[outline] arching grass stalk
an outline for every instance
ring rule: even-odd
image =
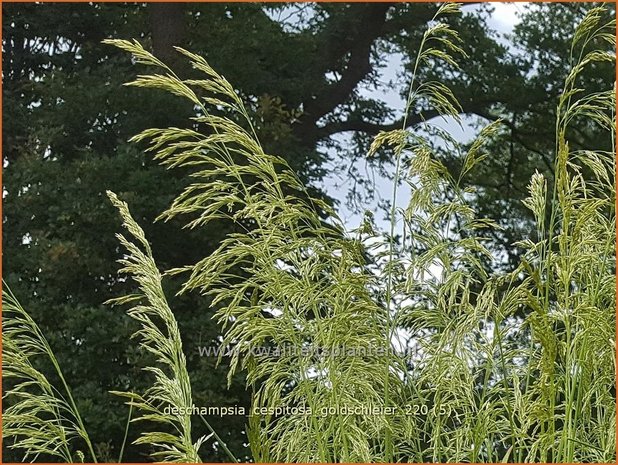
[[[120,449],[119,456],[117,461],[118,463],[122,463],[122,459],[124,454],[125,447],[128,439],[128,435],[131,422],[132,419],[133,405],[129,405],[129,413],[127,418],[127,422],[125,427],[125,431],[122,444]]]
[[[189,227],[203,227],[215,218],[226,218],[243,227],[246,232],[229,236],[215,252],[198,263],[172,272],[190,273],[182,291],[198,289],[212,297],[217,318],[225,332],[224,343],[238,347],[231,359],[229,376],[242,367],[247,370],[247,383],[255,387],[254,406],[270,408],[309,406],[314,415],[265,416],[259,423],[252,419],[252,427],[264,428],[262,432],[251,432],[250,437],[269,445],[270,449],[251,443],[263,461],[370,461],[382,459],[381,444],[374,442],[387,428],[383,419],[335,414],[322,419],[317,415],[336,400],[343,406],[382,405],[384,388],[383,365],[385,359],[375,350],[384,345],[383,310],[372,298],[369,284],[375,278],[366,271],[362,245],[346,234],[340,220],[329,206],[309,196],[305,188],[283,159],[266,154],[252,132],[244,129],[246,113],[232,87],[200,58],[181,50],[208,78],[203,80],[179,80],[174,74],[141,76],[132,85],[161,88],[195,101],[197,97],[192,86],[206,92],[205,102],[218,106],[223,116],[206,113],[195,119],[213,128],[211,135],[173,128],[143,131],[135,140],[151,140],[157,158],[169,166],[191,166],[195,182],[182,193],[162,216],[166,219],[179,215],[190,215]],[[138,44],[124,41],[113,43],[132,53],[146,64],[157,65]],[[282,356],[261,358],[254,356],[252,350],[263,346],[281,348]],[[321,355],[322,350],[332,353],[341,348],[362,349],[368,357]],[[318,351],[309,356],[285,353],[291,347]],[[323,222],[316,206],[332,218],[332,224]],[[367,377],[356,376],[362,371]]]
[[[141,328],[134,334],[139,338],[141,347],[156,356],[158,366],[145,367],[145,371],[154,374],[154,383],[142,395],[132,392],[112,392],[118,395],[129,399],[127,404],[136,409],[140,415],[131,421],[148,421],[164,425],[178,434],[171,434],[165,430],[144,432],[133,444],[153,444],[155,451],[151,453],[152,457],[168,462],[191,463],[201,463],[198,451],[200,447],[212,435],[200,437],[194,444],[192,438],[191,415],[186,413],[193,407],[191,387],[177,322],[168,304],[162,288],[162,277],[154,261],[151,248],[142,229],[133,219],[126,203],[122,201],[113,192],[108,192],[108,196],[121,215],[124,226],[135,243],[120,234],[116,235],[126,251],[126,255],[118,262],[123,265],[121,272],[131,276],[139,287],[139,293],[115,299],[108,303],[117,304],[133,304],[132,308],[128,311],[129,316],[141,324]],[[176,408],[178,413],[164,411],[169,406]]]
[[[582,176],[582,169],[592,169],[597,179],[608,167],[606,157],[599,152],[587,152],[582,158],[571,152],[568,143],[568,130],[570,125],[585,118],[587,122],[608,130],[613,142],[615,127],[614,113],[615,103],[613,90],[594,93],[581,97],[577,81],[583,69],[593,63],[607,61],[613,63],[616,58],[611,54],[590,49],[590,44],[600,39],[615,47],[615,20],[603,20],[605,9],[601,7],[591,9],[576,30],[571,49],[571,69],[558,103],[556,115],[556,161],[547,240],[542,252],[540,274],[546,278],[542,291],[544,332],[553,332],[549,324],[552,312],[565,312],[559,316],[564,326],[564,333],[556,335],[557,339],[564,339],[565,350],[563,354],[553,346],[541,348],[550,362],[544,365],[548,384],[553,387],[562,385],[564,379],[564,426],[559,436],[559,445],[554,452],[557,419],[556,404],[559,391],[549,388],[548,395],[549,411],[545,447],[541,446],[541,461],[547,461],[549,451],[558,456],[552,460],[574,461],[575,426],[572,417],[578,418],[577,408],[583,407],[579,395],[583,394],[582,368],[579,362],[583,354],[574,336],[582,333],[578,309],[585,309],[588,304],[596,308],[600,302],[590,299],[587,294],[600,284],[596,276],[593,283],[587,283],[591,277],[578,273],[582,258],[587,256],[603,263],[613,255],[613,251],[605,247],[607,241],[583,225],[583,221],[595,221],[606,225],[606,218],[613,218],[613,203],[606,205],[599,199],[590,199],[586,182]],[[559,379],[550,363],[562,356],[570,377]],[[542,434],[545,434],[545,421],[542,425]],[[614,237],[611,228],[605,231]],[[615,186],[608,186],[615,192]],[[557,300],[553,304],[552,295]]]
[[[402,155],[407,144],[406,134],[409,115],[421,98],[426,98],[431,101],[442,103],[437,107],[446,114],[450,114],[457,117],[459,113],[452,104],[455,100],[449,89],[439,83],[426,83],[416,86],[418,69],[421,63],[429,63],[431,59],[440,60],[457,67],[456,63],[449,54],[455,52],[465,56],[465,52],[455,43],[460,41],[458,34],[444,23],[440,22],[429,27],[423,35],[413,68],[405,107],[400,140],[397,141],[394,152],[395,158],[395,168],[391,201],[388,250],[388,261],[386,269],[386,279],[385,302],[387,309],[386,318],[387,350],[392,351],[392,339],[394,334],[393,315],[392,301],[394,296],[393,276],[395,256],[395,234],[398,221],[397,209],[398,193],[402,160]],[[460,13],[460,3],[443,3],[438,9],[430,22],[434,23],[444,15]],[[392,462],[394,457],[392,434],[389,427],[386,431],[385,447],[386,451],[385,458],[386,462]],[[390,364],[385,364],[384,406],[390,406]],[[446,46],[446,51],[426,45],[433,40]],[[372,150],[376,151],[379,145],[373,144]]]
[[[17,448],[25,450],[25,457],[34,461],[42,454],[59,458],[67,462],[84,461],[84,453],[78,449],[72,454],[73,444],[79,440],[83,440],[92,461],[96,463],[97,459],[93,446],[79,412],[71,391],[58,362],[46,338],[36,323],[24,309],[3,281],[2,301],[3,335],[3,379],[15,383],[4,391],[3,399],[10,401],[3,413],[3,425],[2,431],[4,443],[10,448]],[[61,389],[57,389],[33,363],[33,358],[45,357],[50,361],[61,384]]]

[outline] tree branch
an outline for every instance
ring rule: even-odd
[[[392,123],[384,124],[373,123],[360,120],[349,120],[333,122],[316,129],[316,136],[319,141],[337,133],[351,131],[357,131],[372,135],[378,134],[381,131],[389,131],[403,128],[403,118]],[[420,123],[431,119],[439,115],[439,112],[435,110],[429,110],[409,115],[406,124],[406,128],[414,126]]]
[[[294,132],[301,142],[306,145],[313,145],[318,138],[317,133],[320,129],[315,126],[318,120],[333,110],[350,96],[358,84],[370,73],[372,68],[370,60],[372,47],[376,39],[381,36],[386,20],[386,13],[393,4],[389,3],[373,3],[364,6],[364,10],[361,14],[357,26],[352,34],[348,34],[349,40],[345,41],[348,47],[341,47],[341,44],[333,43],[326,51],[331,56],[336,55],[343,56],[349,52],[349,59],[340,80],[329,86],[318,96],[314,96],[303,103],[304,110],[303,115],[295,125]],[[337,40],[338,34],[333,38]]]

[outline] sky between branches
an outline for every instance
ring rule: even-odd
[[[409,83],[403,82],[400,75],[403,68],[403,57],[399,54],[394,54],[389,59],[387,66],[383,69],[380,81],[385,84],[380,90],[364,89],[360,92],[365,96],[379,99],[398,112],[395,119],[402,115],[405,103],[400,95],[400,89],[407,88]],[[327,174],[322,181],[322,186],[328,195],[339,201],[339,212],[347,227],[351,229],[357,227],[362,219],[362,213],[356,212],[346,204],[346,196],[350,188],[350,179],[344,174],[336,170],[337,161],[328,166]],[[494,9],[487,21],[488,26],[499,34],[500,41],[511,48],[513,47],[508,37],[519,20],[518,14],[524,10],[526,3],[498,3],[492,2],[491,5]],[[464,143],[470,141],[477,133],[472,123],[478,121],[478,117],[463,117],[463,127],[459,126],[452,118],[446,121],[440,118],[435,118],[430,122],[447,131],[458,141]],[[379,200],[386,200],[390,198],[392,191],[392,182],[367,166],[362,159],[356,162],[359,172],[375,179],[376,191],[376,198],[363,207],[367,209],[376,210]],[[409,189],[404,185],[400,192],[398,203],[398,207],[405,208],[409,197]],[[375,218],[378,227],[382,230],[387,230],[389,223],[382,212],[378,211]],[[479,12],[484,5],[463,5],[463,12]],[[344,144],[349,136],[342,134],[335,137]],[[390,81],[396,83],[396,89],[390,89],[386,84]],[[331,151],[330,153],[336,161],[338,155]],[[294,22],[294,16],[290,16],[287,21]]]

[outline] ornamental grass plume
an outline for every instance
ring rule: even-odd
[[[264,152],[249,114],[234,87],[201,57],[183,49],[176,48],[203,77],[183,80],[136,41],[106,40],[156,72],[139,76],[127,85],[159,89],[189,100],[196,107],[193,129],[166,128],[145,130],[132,140],[146,143],[154,158],[167,167],[189,169],[192,181],[158,219],[184,218],[188,228],[206,228],[213,219],[227,219],[239,226],[213,252],[194,264],[160,272],[147,239],[122,200],[110,192],[109,198],[119,211],[129,236],[117,236],[125,251],[121,272],[136,281],[136,294],[115,299],[115,305],[131,304],[127,314],[142,325],[135,335],[141,348],[156,355],[156,364],[147,368],[153,383],[144,393],[120,393],[136,413],[130,421],[156,424],[134,442],[147,447],[152,458],[163,462],[200,462],[199,448],[209,441],[223,447],[232,462],[238,461],[208,422],[209,435],[195,438],[191,415],[169,413],[166,406],[192,408],[192,392],[180,332],[162,283],[169,274],[185,276],[181,292],[197,292],[209,297],[226,346],[232,346],[228,378],[243,370],[252,398],[252,411],[303,410],[296,415],[249,414],[246,430],[253,462],[610,462],[615,460],[615,233],[615,89],[589,93],[582,89],[581,70],[602,61],[614,62],[615,56],[594,48],[600,40],[615,46],[615,21],[605,21],[604,8],[591,8],[574,35],[570,70],[557,105],[554,177],[549,179],[538,172],[531,178],[525,203],[535,218],[536,232],[512,245],[524,251],[518,267],[509,273],[493,271],[498,260],[486,239],[498,224],[476,214],[471,202],[475,192],[466,185],[467,176],[488,156],[486,144],[502,130],[501,121],[491,122],[468,148],[443,135],[453,149],[461,153],[459,168],[453,171],[442,165],[431,141],[406,127],[376,135],[369,154],[388,148],[396,157],[388,234],[377,234],[369,223],[349,232],[333,207],[312,196],[284,159]],[[5,286],[3,297],[4,344],[3,377],[12,383],[5,392],[4,438],[34,461],[41,454],[66,461],[97,459],[65,380],[41,331]],[[406,115],[413,108],[428,108],[457,119],[461,109],[451,89],[439,82],[417,82],[420,67],[440,63],[457,69],[457,60],[466,57],[461,39],[443,18],[459,12],[457,3],[442,4],[422,39],[406,104]],[[611,137],[612,151],[570,149],[569,136],[578,125],[597,125]],[[38,356],[50,358],[62,383],[58,389],[30,361]],[[413,357],[394,350],[404,329],[414,349]],[[412,188],[407,208],[397,209],[401,182]],[[323,414],[370,407],[379,414]],[[255,348],[278,349],[279,357]]]

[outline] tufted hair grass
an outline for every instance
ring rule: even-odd
[[[84,446],[92,461],[97,461],[91,442],[80,415],[68,384],[53,351],[43,333],[5,284],[2,296],[2,314],[3,320],[2,337],[2,377],[10,384],[3,397],[11,400],[7,408],[3,409],[2,422],[2,431],[3,443],[12,449],[21,449],[25,451],[24,459],[34,461],[42,454],[67,462],[83,462],[85,459]],[[50,382],[49,375],[38,369],[35,360],[39,358],[46,358],[53,366],[58,383]]]
[[[160,282],[173,273],[186,276],[181,292],[195,291],[210,297],[224,338],[222,344],[234,346],[227,380],[244,369],[254,408],[302,408],[312,414],[250,415],[246,429],[254,462],[610,462],[615,460],[615,214],[615,153],[596,150],[574,151],[569,148],[569,128],[582,122],[601,127],[615,141],[615,89],[586,94],[577,80],[583,68],[600,61],[614,61],[615,56],[589,48],[594,39],[602,39],[614,46],[615,21],[603,22],[603,8],[592,8],[580,25],[573,40],[571,69],[557,107],[554,180],[537,173],[531,178],[526,204],[536,219],[536,234],[515,243],[525,251],[517,269],[508,273],[488,271],[496,260],[485,236],[497,223],[475,215],[465,177],[488,155],[484,144],[500,130],[500,121],[490,123],[467,149],[443,135],[461,156],[459,173],[449,172],[435,154],[431,142],[405,127],[376,136],[369,155],[390,146],[396,167],[388,234],[377,234],[369,221],[349,232],[334,209],[311,195],[283,158],[265,153],[253,128],[251,118],[234,88],[199,55],[177,48],[204,77],[184,80],[135,41],[105,41],[130,53],[138,63],[158,69],[154,74],[142,75],[128,85],[160,89],[190,100],[197,110],[194,129],[148,129],[132,139],[149,143],[148,151],[165,166],[190,168],[192,182],[159,218],[185,217],[188,228],[203,228],[216,218],[232,220],[243,231],[228,235],[214,252],[197,263],[160,273],[142,228],[132,219],[126,204],[109,192],[130,237],[118,236],[126,251],[121,271],[136,280],[139,293],[114,300],[118,304],[133,304],[128,314],[142,325],[136,336],[142,349],[155,353],[158,365],[148,368],[154,383],[145,393],[119,393],[139,415],[132,420],[158,423],[163,431],[143,433],[135,444],[150,444],[152,458],[165,462],[200,462],[199,447],[209,439],[221,443],[232,461],[237,461],[209,424],[210,435],[193,439],[191,416],[165,413],[165,406],[192,407],[192,394],[179,329]],[[5,413],[4,434],[31,459],[43,452],[67,461],[85,456],[71,446],[81,440],[96,460],[70,392],[43,334],[8,290],[3,293],[5,350],[3,376],[21,380],[4,394],[14,403]],[[464,53],[458,35],[442,18],[458,12],[459,4],[444,3],[423,36],[405,109],[432,107],[445,116],[459,117],[460,107],[453,93],[440,82],[415,82],[419,67],[440,61],[454,67]],[[29,360],[38,355],[50,357],[67,395],[60,395]],[[323,414],[329,407],[392,409],[390,414]],[[412,194],[406,209],[396,209],[401,181],[410,185]],[[415,351],[411,357],[395,350],[404,329]],[[279,356],[261,356],[256,347],[279,351]]]

